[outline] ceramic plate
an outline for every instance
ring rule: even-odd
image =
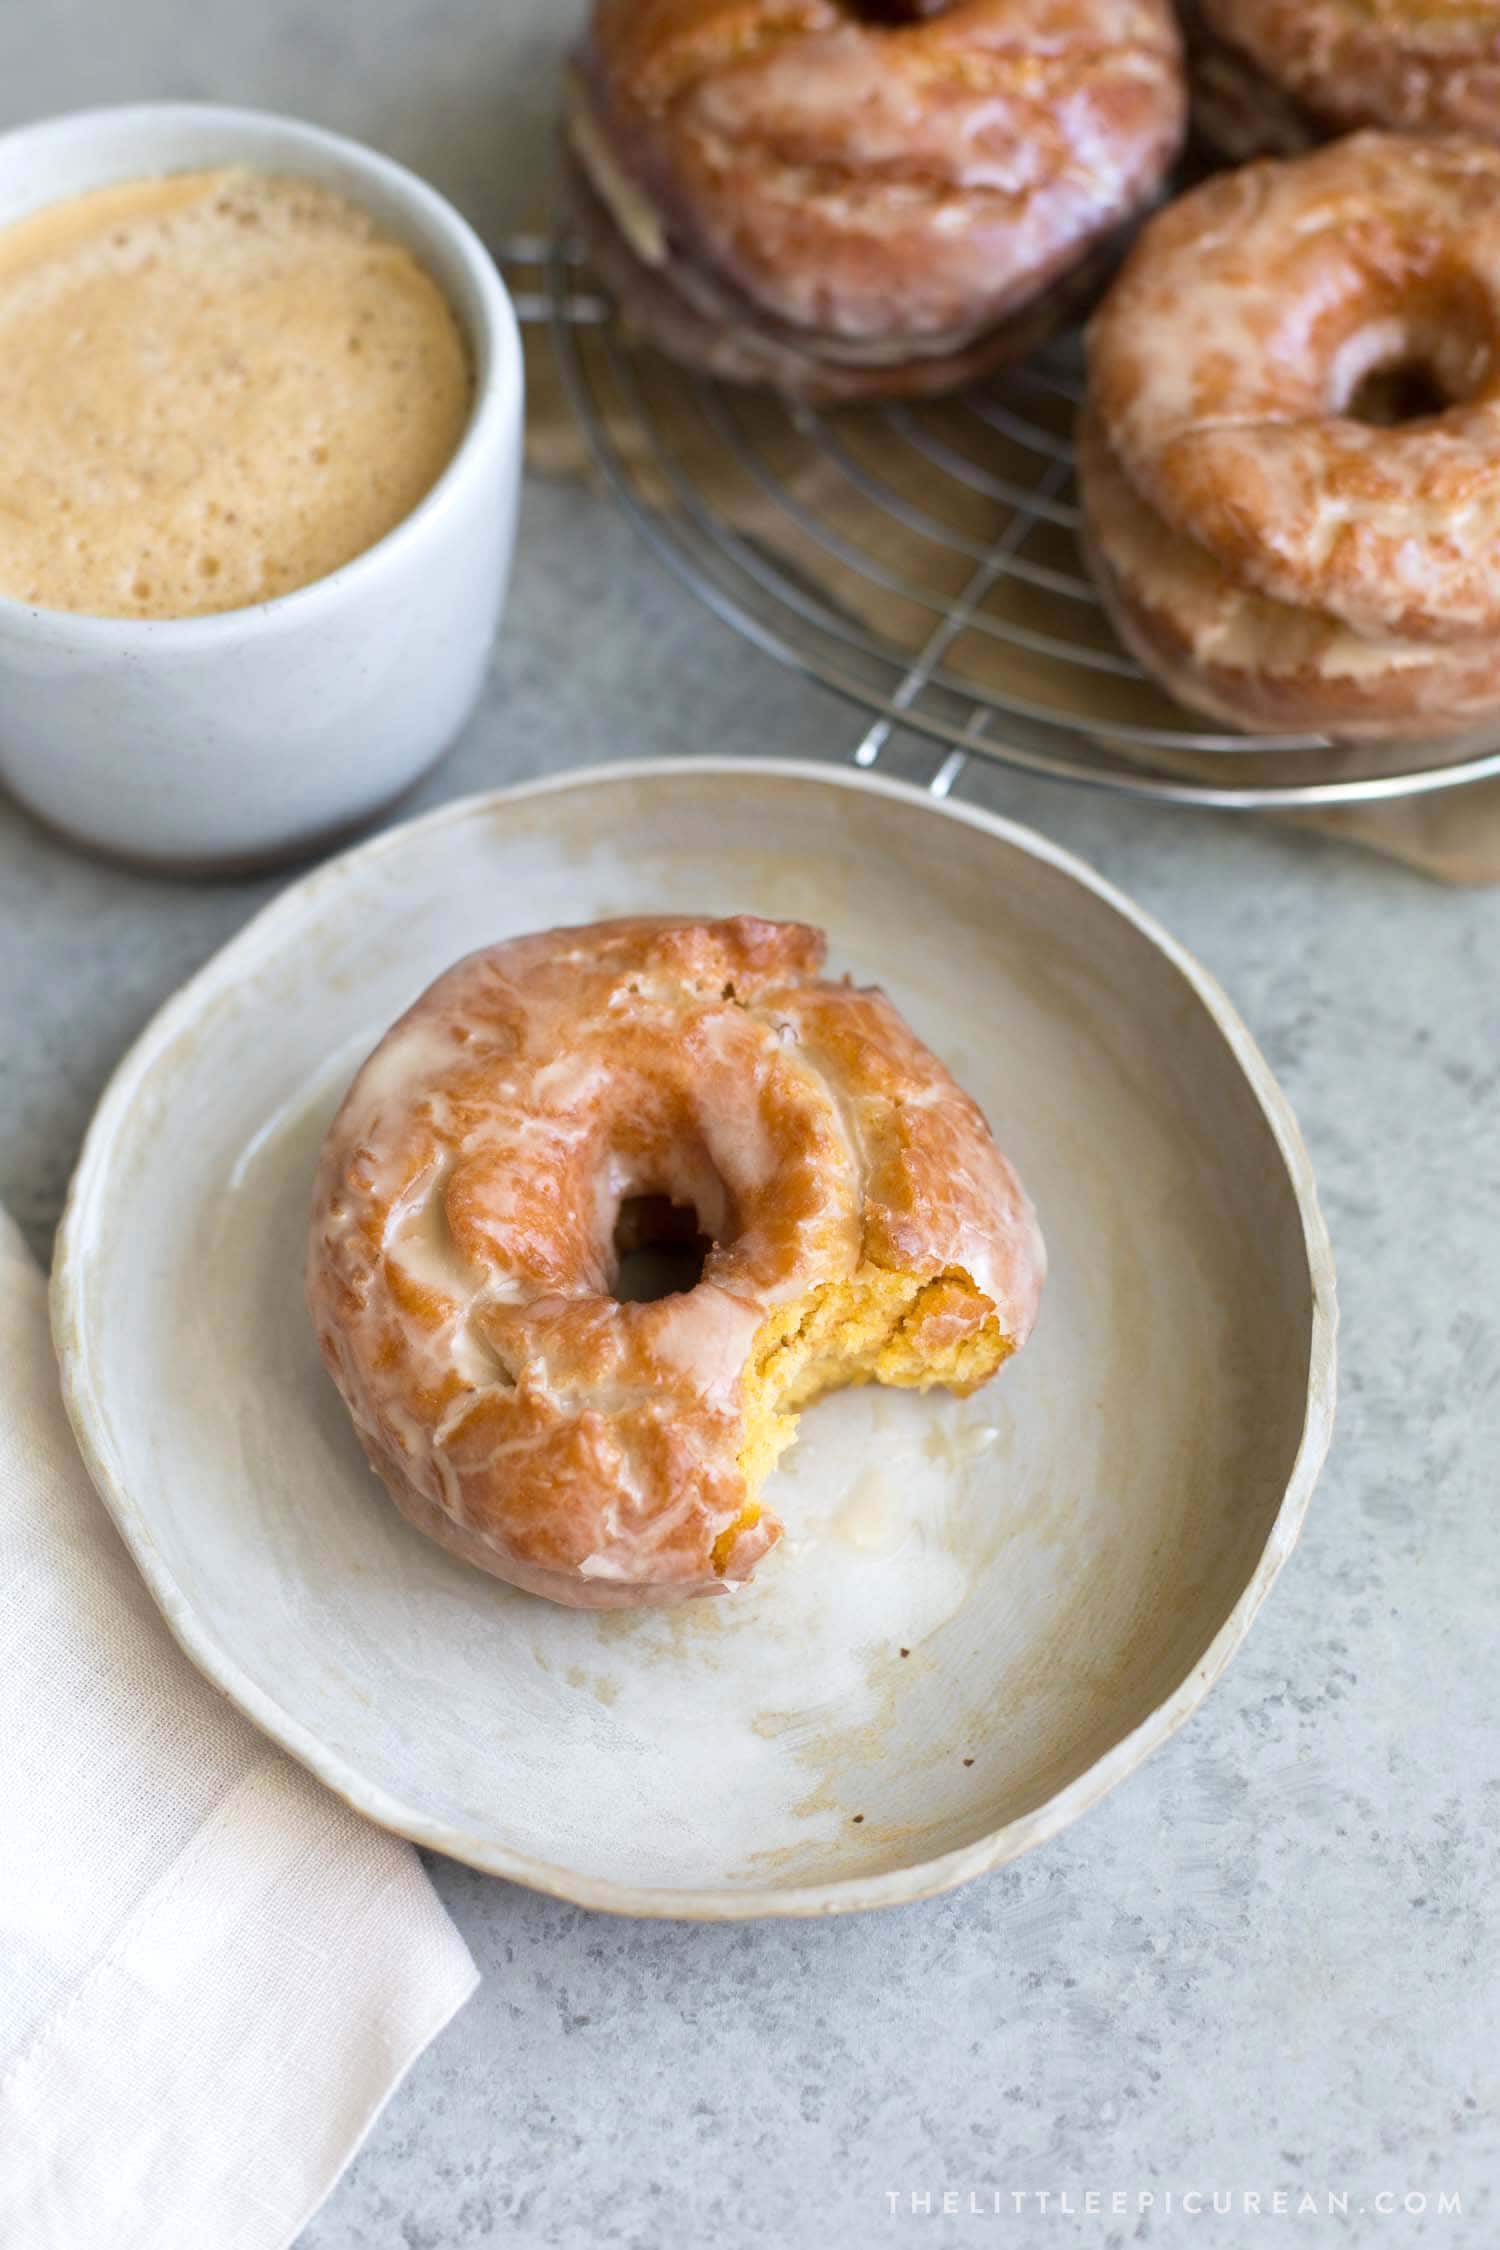
[[[120,1067],[87,1138],[62,1233],[53,1304],[71,1416],[97,1484],[184,1649],[253,1720],[371,1819],[477,1866],[598,1907],[706,1917],[820,1913],[900,1901],[957,1883],[1049,1837],[1127,1773],[1195,1707],[1236,1646],[1297,1536],[1333,1414],[1334,1302],[1329,1250],[1298,1130],[1256,1047],[1213,982],[1126,900],[1032,833],[889,783],[806,767],[677,761],[580,775],[455,804],[340,857],[282,895],[165,1007]],[[1038,1203],[1052,1268],[1036,1336],[990,1388],[965,1401],[862,1389],[815,1406],[770,1492],[788,1532],[746,1591],[664,1613],[566,1613],[472,1572],[405,1527],[369,1471],[317,1354],[300,1298],[305,1220],[317,1142],[357,1061],[423,985],[464,950],[532,928],[659,909],[808,918],[829,930],[834,968],[882,985],[983,1106]]]

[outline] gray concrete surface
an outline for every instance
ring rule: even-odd
[[[485,1971],[481,1992],[415,2069],[304,2239],[304,2250],[458,2250],[489,2243],[841,2250],[975,2239],[1024,2245],[1491,2244],[1500,2238],[1500,2011],[1496,2004],[1500,1617],[1500,894],[1448,892],[1351,850],[1253,823],[1141,809],[997,776],[976,793],[1083,854],[1153,910],[1225,980],[1290,1091],[1310,1142],[1340,1261],[1345,1373],[1339,1434],[1302,1545],[1232,1672],[1192,1723],[1129,1784],[1051,1848],[957,1896],[869,1920],[714,1930],[606,1921],[436,1861],[431,1871]],[[188,0],[61,0],[0,10],[0,126],[87,102],[166,93],[283,105],[370,139],[425,170],[493,236],[516,211],[545,151],[555,65],[578,11],[539,0],[266,0],[252,9]],[[836,757],[858,730],[849,713],[742,647],[660,574],[601,500],[537,484],[528,493],[513,600],[481,713],[416,805],[568,764],[691,748]],[[0,804],[0,1191],[44,1256],[88,1111],[115,1060],[149,1012],[276,887],[186,888],[92,866]]]

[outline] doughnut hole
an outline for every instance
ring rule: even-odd
[[[1016,1347],[1004,1332],[991,1302],[960,1267],[933,1276],[890,1270],[866,1263],[849,1280],[820,1285],[798,1301],[778,1309],[760,1326],[742,1383],[744,1437],[738,1461],[750,1495],[739,1516],[714,1542],[714,1567],[722,1572],[738,1536],[759,1520],[758,1490],[796,1434],[797,1413],[825,1393],[870,1382],[925,1391],[938,1385],[964,1396],[987,1381]]]
[[[845,13],[858,22],[874,26],[898,26],[914,24],[943,14],[955,4],[955,0],[844,0]]]
[[[705,1262],[713,1246],[711,1237],[703,1231],[697,1210],[690,1204],[677,1203],[665,1194],[635,1194],[622,1201],[613,1234],[614,1296],[621,1303],[651,1302],[693,1290],[701,1279]]]
[[[1454,401],[1443,391],[1431,366],[1422,361],[1401,357],[1390,363],[1377,365],[1366,372],[1342,409],[1345,417],[1376,427],[1392,427],[1416,420],[1428,419],[1443,413]]]
[[[1418,291],[1400,305],[1376,307],[1343,337],[1328,363],[1328,410],[1343,419],[1383,428],[1431,420],[1478,397],[1490,386],[1497,361],[1494,316],[1487,293],[1470,277],[1452,273]]]

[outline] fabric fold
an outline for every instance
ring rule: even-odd
[[[326,2195],[411,2063],[474,1990],[478,1972],[411,1847],[365,1823],[261,1737],[199,1676],[171,1639],[85,1474],[62,1408],[47,1322],[45,1285],[9,1220],[0,1214],[0,2013],[0,2243],[50,2250],[285,2250]]]

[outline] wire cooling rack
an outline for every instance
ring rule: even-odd
[[[864,715],[849,756],[867,768],[903,737],[932,751],[929,791],[947,797],[974,760],[1150,799],[1236,810],[1352,805],[1456,788],[1500,772],[1497,740],[1434,748],[1336,749],[1319,736],[1212,732],[1151,684],[1111,633],[1078,548],[1071,428],[1081,389],[1077,337],[1068,337],[962,398],[826,412],[686,374],[634,343],[578,250],[563,235],[511,237],[500,249],[521,320],[549,325],[564,385],[599,471],[651,550],[720,617],[777,661],[836,692]]]

